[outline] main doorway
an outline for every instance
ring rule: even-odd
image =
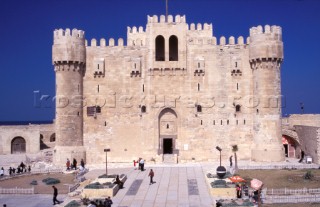
[[[163,154],[172,154],[173,152],[173,143],[172,138],[164,138],[163,141]]]

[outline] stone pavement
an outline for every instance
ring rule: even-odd
[[[31,195],[16,195],[0,194],[0,206],[2,207],[4,203],[5,204],[9,207],[52,207],[53,205],[53,196],[51,195],[46,195],[40,194],[42,195],[37,194]],[[65,195],[58,195],[58,200],[61,201],[67,196]]]
[[[219,163],[210,163],[205,163],[171,164],[154,164],[146,163],[146,170],[142,172],[134,168],[132,163],[108,163],[108,174],[126,174],[128,178],[124,185],[124,189],[120,189],[117,194],[113,199],[113,207],[158,207],[169,207],[173,206],[190,207],[206,207],[215,206],[215,202],[216,198],[212,197],[209,193],[208,185],[205,180],[205,174],[209,171],[214,173]],[[0,206],[6,203],[8,207],[47,207],[52,206],[52,195],[0,195]],[[89,179],[93,179],[105,173],[105,165],[95,166],[89,166],[90,171],[84,176]],[[245,161],[240,161],[238,165],[286,165],[295,164],[304,165],[299,163],[295,159],[279,163],[257,163]],[[154,171],[155,175],[154,180],[156,183],[149,185],[150,180],[148,174],[151,167]],[[67,196],[59,194],[58,199],[62,200]],[[228,163],[221,163],[226,167]]]
[[[152,206],[157,207],[170,207],[181,206],[185,207],[198,206],[215,206],[215,200],[210,196],[207,184],[205,180],[203,169],[200,164],[195,164],[163,165],[147,165],[145,171],[142,172],[133,168],[115,168],[107,170],[109,174],[117,173],[121,174],[122,173],[127,174],[128,178],[124,185],[124,189],[120,189],[115,197],[113,198],[114,206],[125,207],[125,206],[136,207],[148,207]],[[93,170],[86,175],[87,178],[94,178],[106,172],[104,170]],[[153,169],[155,174],[154,179],[155,183],[150,186],[150,179],[148,176],[150,169]]]

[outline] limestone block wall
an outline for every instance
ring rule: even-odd
[[[21,125],[19,126],[0,126],[0,154],[6,155],[11,153],[12,140],[14,140],[14,138],[21,137],[25,140],[25,153],[38,153],[40,150],[40,129],[39,125]]]
[[[83,83],[85,103],[84,114],[84,145],[87,150],[87,163],[104,162],[105,158],[104,148],[111,148],[107,158],[111,161],[131,161],[143,156],[146,160],[155,159],[160,159],[163,152],[163,141],[167,138],[173,138],[173,153],[178,154],[179,161],[202,160],[216,160],[220,157],[215,147],[219,145],[224,149],[222,155],[225,160],[232,154],[230,145],[239,144],[239,159],[251,159],[252,137],[252,114],[253,110],[248,99],[252,94],[252,74],[249,61],[249,52],[242,36],[236,40],[231,36],[227,42],[223,36],[218,45],[215,37],[212,37],[212,24],[185,24],[185,17],[175,16],[175,25],[164,22],[163,17],[152,16],[148,18],[148,23],[145,30],[141,27],[128,28],[128,45],[114,44],[114,40],[110,39],[108,45],[103,38],[99,44],[94,38],[86,48],[86,72]],[[155,40],[159,35],[164,37],[165,50],[164,54],[165,58],[161,61],[156,61],[155,46]],[[175,62],[170,60],[169,42],[172,35],[178,37],[178,58]],[[88,115],[88,107],[99,106],[101,111],[92,115]],[[167,115],[162,116],[165,110],[170,111]],[[145,112],[141,111],[145,106]]]
[[[300,125],[311,126],[319,127],[320,125],[320,114],[293,114],[288,117],[288,122],[291,128],[292,127],[296,125]]]
[[[295,127],[297,134],[298,134],[301,146],[301,149],[305,151],[305,155],[311,156],[313,158],[313,162],[319,164],[320,162],[320,127],[311,126],[295,125]]]

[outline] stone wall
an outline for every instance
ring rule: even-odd
[[[54,143],[50,143],[50,136],[55,133],[54,132],[54,124],[50,124],[46,125],[29,125],[7,126],[0,126],[0,154],[4,155],[7,154],[7,155],[12,153],[12,142],[15,138],[20,137],[24,139],[25,141],[25,153],[31,153],[29,154],[38,153],[40,150],[40,135],[42,135],[42,139],[44,143],[49,145],[50,146],[54,145]]]
[[[313,158],[313,162],[319,164],[320,162],[320,127],[309,126],[295,125],[295,128],[300,140],[301,148],[305,153],[306,156],[310,156]]]
[[[286,118],[286,123],[288,123],[292,128],[294,125],[298,125],[311,126],[320,127],[320,114],[293,114]]]

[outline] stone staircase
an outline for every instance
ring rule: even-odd
[[[163,154],[163,163],[170,164],[176,164],[177,162],[177,155],[175,154]]]

